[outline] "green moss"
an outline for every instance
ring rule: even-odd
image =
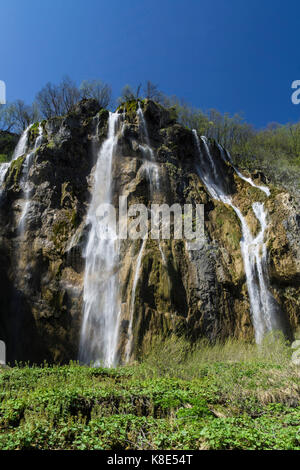
[[[51,150],[55,148],[56,144],[55,144],[54,140],[49,140],[47,146],[47,148]]]
[[[137,110],[138,108],[138,102],[143,103],[143,101],[139,100],[131,100],[133,101],[128,101],[121,104],[117,109],[118,110],[121,112],[126,112],[126,118],[131,121],[135,119]]]
[[[168,162],[166,162],[165,165],[168,171],[169,176],[172,178],[176,178],[177,175],[179,170],[177,166],[172,163]]]
[[[214,210],[214,219],[216,226],[217,230],[220,231],[221,235],[225,241],[225,243],[229,243],[230,247],[235,250],[239,250],[240,248],[241,232],[240,223],[234,211],[231,207],[221,204],[217,204]]]
[[[21,156],[12,162],[9,169],[8,180],[13,180],[14,184],[16,184],[19,180],[20,175],[25,158],[25,155]]]
[[[9,160],[9,158],[7,154],[0,154],[0,163],[7,163]]]
[[[59,251],[64,251],[65,245],[69,239],[70,233],[78,227],[78,218],[77,213],[75,208],[72,209],[65,210],[60,213],[60,219],[55,222],[52,227],[52,236],[51,238],[55,246]]]

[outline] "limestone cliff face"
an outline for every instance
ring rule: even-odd
[[[98,109],[94,100],[80,102],[72,114],[42,122],[43,141],[34,153],[29,175],[31,186],[30,202],[24,233],[19,230],[20,219],[25,202],[21,184],[24,161],[22,156],[11,165],[5,180],[0,210],[0,336],[7,344],[8,361],[20,360],[62,362],[77,358],[82,311],[83,278],[85,265],[84,250],[89,228],[84,224],[90,199],[97,152],[106,136],[108,111]],[[211,198],[196,172],[195,163],[199,158],[191,130],[177,124],[172,113],[150,101],[141,102],[148,128],[150,143],[159,166],[160,186],[154,197],[151,192],[140,147],[140,130],[136,102],[128,103],[120,108],[125,120],[119,135],[113,163],[114,202],[117,208],[119,195],[127,195],[128,205],[141,202],[149,207],[152,202],[174,204],[197,203],[205,205],[205,233],[206,241],[200,250],[188,251],[183,240],[162,240],[160,247],[156,240],[149,239],[145,245],[134,305],[133,338],[133,357],[146,348],[154,335],[172,332],[195,339],[204,336],[212,340],[231,336],[252,339],[253,333],[248,295],[240,246],[241,233],[240,222],[232,208]],[[211,141],[210,148],[222,169],[223,181],[233,200],[240,207],[254,234],[259,229],[250,204],[254,201],[264,202],[269,218],[267,235],[268,251],[268,265],[272,292],[279,306],[285,331],[296,330],[300,321],[299,289],[300,283],[300,229],[299,209],[293,195],[267,182],[271,190],[270,197],[239,178],[230,164],[223,161],[217,145]],[[123,356],[128,335],[132,288],[137,257],[141,246],[141,241],[124,240],[121,244],[119,273],[122,308],[119,341],[119,356]],[[36,125],[30,129],[29,140],[32,149],[38,131]],[[263,174],[255,174],[251,177],[259,184],[265,183]]]

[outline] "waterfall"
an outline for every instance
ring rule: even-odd
[[[150,140],[146,121],[139,102],[138,103],[137,115],[139,119],[140,129],[140,136],[143,144],[138,145],[142,153],[145,167],[150,187],[151,198],[160,188],[159,168],[155,160],[155,156],[152,148],[150,144]],[[130,314],[128,330],[127,334],[128,338],[125,349],[125,361],[128,362],[132,351],[133,337],[133,324],[135,304],[136,290],[139,277],[142,259],[147,240],[147,238],[144,238],[139,251],[136,264],[130,303]],[[164,265],[166,265],[166,260],[161,245],[160,240],[157,241]]]
[[[15,160],[26,153],[28,137],[28,134],[31,127],[31,125],[30,124],[23,132],[14,151],[11,161]],[[0,165],[0,197],[2,193],[2,187],[8,170],[10,166],[11,162],[6,162],[1,164]]]
[[[85,267],[83,301],[83,316],[79,352],[79,359],[81,363],[109,366],[114,366],[117,361],[118,331],[121,308],[118,288],[119,284],[118,268],[119,258],[119,243],[117,237],[115,224],[111,223],[107,228],[108,232],[106,237],[101,237],[103,226],[101,218],[98,214],[101,206],[112,203],[112,166],[114,151],[117,141],[117,134],[120,117],[119,113],[110,113],[108,123],[108,134],[99,151],[95,171],[91,203],[88,211],[86,224],[90,226],[87,244],[84,255],[86,262]]]
[[[232,160],[230,153],[226,150],[225,151],[221,145],[217,144],[222,158],[225,162],[229,161],[229,162],[238,176],[243,180],[250,184],[250,185],[259,189],[263,191],[268,196],[270,196],[270,191],[268,187],[260,185],[256,185],[250,177],[246,177],[237,169]]]
[[[35,142],[33,150],[26,155],[23,165],[22,174],[20,182],[20,186],[22,190],[25,199],[25,203],[23,207],[19,223],[19,230],[22,236],[25,231],[26,219],[30,204],[31,187],[29,179],[29,172],[32,165],[34,156],[36,151],[40,146],[42,142],[43,138],[43,129],[40,123],[38,129],[38,135]]]
[[[140,131],[141,137],[144,142],[142,146],[140,143],[139,147],[143,155],[144,162],[144,166],[146,170],[150,184],[150,189],[152,194],[155,190],[159,190],[159,169],[157,163],[155,162],[155,158],[153,150],[151,147],[150,142],[149,135],[145,118],[139,102],[138,101],[138,105],[137,114],[139,119],[140,127]]]
[[[203,164],[201,160],[203,156],[201,149],[200,141],[196,131],[193,130],[196,145],[200,159],[197,169],[199,176],[206,186],[208,191],[213,198],[231,206],[237,215],[240,221],[242,230],[242,238],[240,243],[246,278],[256,342],[260,343],[266,333],[280,328],[273,307],[274,299],[269,289],[269,285],[267,267],[267,252],[265,239],[265,233],[267,226],[267,216],[263,203],[255,202],[252,206],[254,213],[260,224],[261,229],[257,236],[253,236],[245,218],[242,214],[239,208],[234,205],[230,197],[225,193],[220,184],[216,166],[214,165],[216,171],[209,171],[208,166]],[[213,162],[213,157],[210,152],[206,139],[202,138],[207,158]],[[270,189],[263,187],[258,187],[266,193],[265,189]],[[256,186],[252,181],[252,185]]]
[[[142,259],[143,253],[147,242],[147,238],[145,237],[142,242],[137,259],[134,277],[132,291],[131,295],[130,312],[130,317],[128,331],[128,339],[125,350],[125,361],[128,362],[130,358],[130,355],[132,351],[133,335],[133,322],[135,302],[136,289],[139,277]]]
[[[0,166],[0,195],[1,193],[1,189],[4,182],[7,171],[10,165],[10,163],[2,163]]]
[[[15,160],[26,153],[27,146],[28,140],[28,134],[30,129],[32,125],[29,125],[24,131],[21,136],[13,154],[12,161]]]
[[[208,155],[210,165],[211,167],[215,178],[217,178],[217,169],[214,161],[210,152],[208,144],[207,139],[205,136],[201,136],[201,139],[204,145],[206,152],[207,157]],[[200,144],[198,143],[199,148],[200,148]],[[193,132],[195,131],[196,132],[194,129]],[[197,136],[197,133],[196,134]]]

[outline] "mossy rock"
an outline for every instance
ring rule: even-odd
[[[17,185],[19,181],[22,170],[23,164],[26,157],[25,155],[19,157],[15,160],[13,160],[9,168],[9,173],[7,178],[8,184],[12,182],[13,186]]]
[[[75,208],[71,208],[73,209],[69,209],[61,211],[59,215],[59,220],[55,221],[52,227],[52,236],[51,238],[56,248],[60,252],[64,252],[65,247],[70,237],[70,233],[74,231],[78,226],[78,218],[77,213]]]
[[[121,104],[117,109],[120,112],[126,112],[126,119],[130,121],[131,122],[135,121],[136,115],[138,108],[138,103],[143,103],[143,101],[139,100],[130,100],[132,101],[128,101]]]

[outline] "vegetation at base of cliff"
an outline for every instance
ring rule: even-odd
[[[273,341],[269,337],[261,347],[232,340],[224,345],[210,346],[203,341],[190,351],[183,339],[171,338],[162,344],[158,341],[142,363],[113,369],[82,367],[75,363],[66,366],[40,367],[17,366],[10,369],[0,369],[1,396],[0,415],[0,449],[186,449],[300,449],[300,369],[290,363],[290,350],[282,340]]]

